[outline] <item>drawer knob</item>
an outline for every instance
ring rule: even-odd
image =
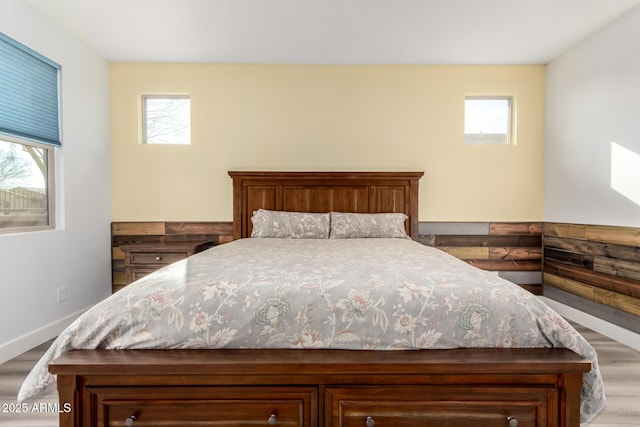
[[[518,427],[519,423],[517,418],[513,417],[508,417],[507,420],[509,424],[510,427]]]
[[[163,258],[160,256],[156,256],[155,259],[157,261],[159,261]]]
[[[134,416],[129,416],[125,421],[125,426],[129,427],[133,426],[136,420],[136,417]]]
[[[277,421],[277,418],[275,414],[271,414],[271,415],[268,420],[268,424],[271,425],[276,425]]]
[[[374,427],[376,423],[373,417],[369,416],[366,419],[366,427]]]

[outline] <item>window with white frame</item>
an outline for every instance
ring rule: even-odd
[[[147,144],[180,144],[187,145],[191,143],[190,108],[190,97],[187,95],[142,95],[142,143]]]
[[[513,139],[512,131],[513,129],[513,96],[466,96],[465,101],[465,143],[474,144],[513,144]]]
[[[59,80],[60,66],[52,61],[0,32],[0,232],[28,231],[54,228],[54,156],[56,148],[61,146],[59,111]]]

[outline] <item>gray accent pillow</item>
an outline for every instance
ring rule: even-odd
[[[402,213],[382,213],[376,214],[331,212],[331,229],[329,238],[334,239],[357,238],[410,238],[406,233],[404,222],[409,217]]]
[[[290,212],[259,209],[253,213],[252,220],[253,226],[251,237],[266,238],[316,239],[328,239],[330,230],[330,213]]]

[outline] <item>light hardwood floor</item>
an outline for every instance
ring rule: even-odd
[[[589,426],[594,427],[640,427],[640,353],[630,348],[579,325],[574,325],[597,350],[604,380],[607,397],[607,405]],[[58,426],[57,413],[32,411],[33,407],[47,409],[47,404],[55,404],[57,400],[57,392],[53,388],[37,399],[27,403],[28,413],[17,413],[10,408],[17,403],[15,397],[23,379],[48,347],[46,343],[0,366],[0,427],[49,427]]]
[[[22,381],[51,344],[47,342],[5,363],[0,365],[0,426],[5,427],[58,427],[58,413],[45,410],[37,412],[31,409],[40,409],[41,403],[44,410],[47,404],[55,404],[58,400],[58,393],[54,386],[36,399],[27,402],[26,413],[22,411],[22,405],[18,411],[16,397]]]
[[[640,352],[634,350],[588,329],[574,324],[576,328],[590,343],[596,349],[605,386],[605,391],[607,402],[604,410],[588,425],[594,427],[640,427]]]

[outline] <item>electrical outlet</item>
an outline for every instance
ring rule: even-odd
[[[57,288],[57,302],[62,302],[66,300],[66,287],[64,286]]]

